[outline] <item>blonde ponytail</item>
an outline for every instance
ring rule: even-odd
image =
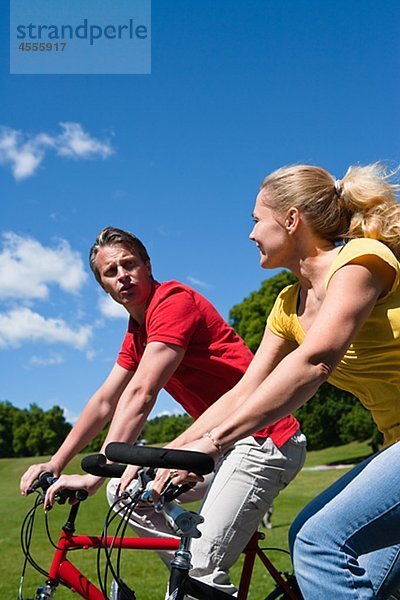
[[[390,181],[396,176],[397,171],[390,172],[381,162],[365,166],[351,166],[341,181],[342,187],[341,202],[345,205],[352,215],[350,221],[348,230],[344,237],[348,239],[363,237],[375,239],[384,242],[400,260],[400,206],[396,200],[396,193],[400,186]]]

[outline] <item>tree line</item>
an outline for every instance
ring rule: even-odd
[[[323,383],[313,398],[295,413],[308,440],[308,449],[319,449],[354,441],[371,440],[372,447],[376,450],[382,439],[369,413],[354,396],[327,383]],[[53,454],[61,444],[72,427],[66,420],[62,409],[56,405],[46,412],[35,404],[23,409],[16,408],[9,401],[0,402],[0,457],[13,457],[32,456]],[[264,281],[258,291],[253,292],[240,303],[232,308],[229,315],[229,322],[244,340],[253,352],[257,350],[262,338],[267,317],[279,292],[286,286],[295,282],[296,278],[290,272],[282,271],[278,275]],[[164,444],[175,438],[193,422],[192,417],[185,415],[164,415],[148,420],[142,432],[142,438],[149,444]],[[91,443],[86,449],[87,452],[98,452],[107,432],[106,428]]]

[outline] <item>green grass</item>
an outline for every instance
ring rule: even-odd
[[[4,574],[0,583],[0,598],[17,598],[17,594],[23,559],[19,541],[20,527],[24,516],[33,503],[31,497],[26,498],[19,495],[18,484],[20,476],[33,461],[29,457],[23,459],[0,459],[0,490],[1,496],[0,529],[1,567]],[[287,531],[294,517],[305,504],[334,481],[342,474],[343,470],[314,471],[304,469],[292,484],[281,493],[275,504],[272,530],[267,531],[263,546],[287,548]],[[135,589],[138,600],[155,600],[164,598],[167,579],[167,573],[163,564],[153,552],[126,551],[123,566],[124,579]],[[305,465],[309,467],[321,464],[353,463],[371,452],[367,444],[353,444],[309,453]],[[100,534],[105,514],[108,507],[104,494],[101,490],[80,508],[77,524],[77,533]],[[35,559],[47,570],[52,554],[52,549],[46,537],[41,509],[39,508],[32,549]],[[253,575],[250,599],[261,600],[273,586],[262,565],[257,565]],[[86,575],[96,582],[96,552],[91,550],[74,553],[72,559]],[[35,587],[43,582],[43,577],[28,567],[23,594],[24,599],[33,598]],[[69,508],[56,506],[49,516],[51,533],[56,538]],[[272,552],[268,554],[279,569],[290,570],[290,559],[284,554]],[[61,599],[77,598],[61,586],[56,597]],[[232,578],[237,583],[240,575],[241,559],[232,570]],[[70,465],[69,472],[76,472],[79,468],[79,457]],[[34,462],[42,460],[38,456]]]

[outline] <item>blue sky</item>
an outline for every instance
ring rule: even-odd
[[[1,4],[0,45],[0,175],[1,197],[0,246],[0,398],[22,408],[34,402],[46,409],[58,403],[72,421],[111,368],[127,323],[108,302],[88,270],[87,254],[100,228],[110,224],[130,230],[140,237],[148,248],[158,280],[178,279],[203,292],[226,318],[231,307],[260,286],[261,281],[272,274],[259,268],[257,250],[248,239],[254,199],[262,178],[274,168],[297,161],[322,165],[340,178],[350,164],[385,160],[395,166],[400,160],[399,132],[400,4],[397,0],[376,1],[364,0],[249,0],[175,0],[171,2],[152,0],[152,71],[151,75],[9,75],[9,13],[5,2]],[[153,414],[177,410],[177,405],[163,393]]]

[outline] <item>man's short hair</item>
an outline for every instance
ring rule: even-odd
[[[91,248],[89,255],[89,261],[90,267],[97,281],[102,284],[101,278],[96,263],[96,256],[101,247],[109,246],[120,245],[140,256],[143,262],[150,262],[150,258],[144,244],[135,236],[129,232],[109,226],[106,227],[98,234],[95,242]]]

